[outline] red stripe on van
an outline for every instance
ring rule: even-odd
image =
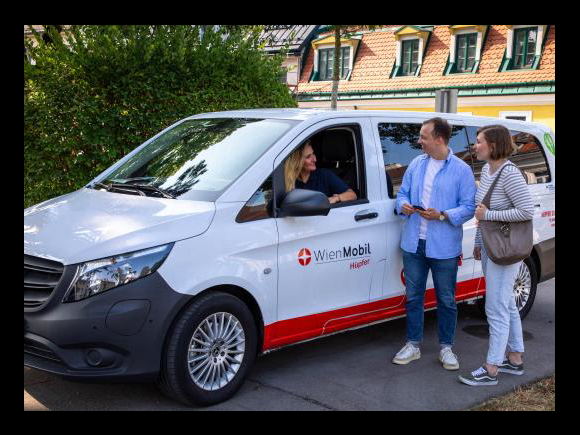
[[[263,351],[299,342],[338,331],[398,316],[405,314],[405,296],[401,295],[396,297],[332,311],[291,319],[275,322],[265,327]],[[457,283],[456,300],[461,301],[485,293],[485,281],[484,277]],[[434,289],[428,289],[425,296],[425,308],[431,308],[436,306],[436,297]]]

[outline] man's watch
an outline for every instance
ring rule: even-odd
[[[439,220],[442,221],[446,220],[445,219],[445,217],[444,212],[440,212]]]

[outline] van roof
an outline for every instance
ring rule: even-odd
[[[459,113],[418,112],[410,111],[384,110],[336,110],[320,108],[265,108],[263,109],[251,109],[204,113],[192,116],[191,118],[213,118],[217,117],[283,119],[302,121],[315,118],[322,120],[344,117],[379,117],[404,118],[414,117],[427,118],[439,116],[451,121],[456,120],[461,121],[472,120],[479,124],[483,125],[489,123],[500,123],[509,127],[511,124],[515,128],[523,126],[531,126],[538,127],[546,132],[550,128],[543,124],[516,120],[467,115]]]

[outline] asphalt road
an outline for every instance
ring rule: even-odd
[[[425,334],[421,359],[404,366],[391,364],[391,359],[404,343],[405,333],[405,319],[400,319],[336,335],[283,349],[258,358],[250,375],[237,395],[225,403],[206,408],[188,408],[168,399],[152,384],[88,384],[65,381],[33,369],[24,368],[24,410],[296,410],[464,410],[499,395],[512,391],[516,386],[526,384],[555,373],[555,278],[539,285],[534,306],[523,323],[526,352],[524,356],[526,373],[522,376],[500,374],[499,385],[492,387],[468,387],[457,380],[458,373],[467,373],[477,368],[485,359],[488,341],[486,321],[481,318],[475,305],[460,304],[454,352],[458,355],[461,369],[457,372],[445,371],[439,364],[436,311],[427,312],[425,318]]]

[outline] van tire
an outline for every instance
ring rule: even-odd
[[[538,280],[537,276],[537,272],[534,260],[530,257],[527,257],[523,262],[529,271],[531,283],[530,289],[529,296],[525,304],[519,311],[521,320],[523,320],[529,313],[534,303],[537,289]],[[478,307],[483,318],[487,318],[485,311],[485,300],[486,300],[485,296],[482,298],[477,300],[476,303]],[[514,287],[514,292],[516,291]]]
[[[226,400],[233,396],[242,385],[254,362],[256,354],[257,338],[257,332],[254,319],[248,307],[239,299],[229,294],[221,292],[213,292],[202,296],[185,309],[175,323],[168,335],[162,358],[161,370],[158,385],[164,393],[175,400],[190,406],[209,406]],[[194,335],[205,322],[217,313],[223,313],[238,321],[243,331],[244,341],[244,348],[243,359],[239,365],[236,373],[224,386],[213,391],[200,388],[194,381],[190,372],[188,361],[190,343]]]

